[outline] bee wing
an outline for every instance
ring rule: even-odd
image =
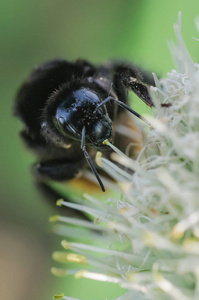
[[[60,85],[64,83],[70,75],[72,70],[72,64],[67,62],[64,60],[52,60],[34,69],[31,75],[29,80],[23,84],[18,93],[16,99],[14,111],[15,115],[21,118],[24,122],[26,126],[32,133],[36,133],[40,128],[40,124],[42,115],[42,111],[48,98],[53,91],[57,89]]]

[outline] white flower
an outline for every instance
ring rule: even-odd
[[[138,300],[145,299],[157,300],[168,299],[184,300],[199,299],[199,66],[193,63],[182,39],[181,32],[181,15],[175,28],[178,45],[171,44],[171,49],[179,71],[172,70],[166,78],[159,81],[155,76],[156,88],[151,88],[151,94],[155,107],[155,118],[147,117],[152,126],[147,133],[144,146],[136,161],[130,159],[113,147],[119,162],[135,172],[132,175],[102,157],[103,168],[116,180],[122,192],[121,200],[109,199],[105,203],[86,195],[82,204],[62,202],[62,204],[92,215],[97,221],[93,223],[58,216],[54,219],[66,223],[74,224],[94,230],[90,233],[76,227],[67,230],[60,226],[58,231],[85,238],[85,243],[78,243],[62,241],[62,245],[65,250],[71,249],[75,254],[70,254],[57,252],[53,255],[55,260],[65,262],[71,261],[85,265],[92,265],[94,270],[62,270],[53,268],[52,272],[58,275],[73,274],[76,278],[83,277],[96,280],[116,283],[128,291],[116,300],[134,299]],[[95,230],[102,234],[94,234]],[[92,243],[86,243],[90,238]]]

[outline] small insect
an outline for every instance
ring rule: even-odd
[[[74,63],[63,60],[52,60],[34,69],[30,77],[29,81],[22,85],[16,98],[15,113],[24,123],[24,128],[21,135],[27,146],[36,152],[39,162],[34,165],[34,172],[38,178],[45,182],[47,180],[67,181],[76,177],[89,165],[97,180],[102,190],[105,191],[104,185],[97,170],[98,168],[94,161],[97,151],[101,151],[106,157],[109,157],[111,150],[102,142],[107,139],[112,142],[119,148],[123,150],[133,138],[129,137],[124,139],[117,131],[118,123],[125,126],[137,128],[127,112],[127,110],[133,114],[146,122],[146,120],[128,106],[128,90],[132,91],[143,101],[149,106],[152,106],[152,102],[148,92],[148,87],[154,84],[153,76],[145,72],[142,72],[130,64],[112,63],[96,66],[84,60],[78,60]]]

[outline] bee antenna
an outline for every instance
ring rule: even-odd
[[[138,113],[129,107],[129,106],[122,102],[110,96],[108,97],[99,104],[98,105],[95,110],[94,112],[95,114],[99,107],[100,107],[106,103],[112,100],[113,101],[115,102],[120,106],[126,109],[134,115],[143,121],[148,125],[151,127],[152,127],[148,120],[143,117]]]
[[[92,161],[87,151],[86,152],[85,143],[85,132],[86,134],[85,126],[83,126],[82,132],[81,149],[83,150],[85,158],[86,158],[87,162],[95,176],[103,192],[105,192],[105,189],[102,181]]]

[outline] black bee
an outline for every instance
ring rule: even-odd
[[[154,84],[153,77],[145,72],[141,72],[132,65],[117,63],[111,63],[98,66],[95,66],[84,60],[78,60],[74,63],[63,60],[52,60],[34,69],[29,80],[21,88],[17,96],[15,108],[15,114],[23,120],[25,126],[21,135],[27,146],[34,150],[38,157],[39,163],[34,165],[34,169],[37,176],[44,182],[49,179],[63,181],[72,179],[78,175],[83,169],[89,165],[103,191],[106,191],[93,161],[92,160],[99,149],[107,158],[110,154],[110,150],[102,143],[106,139],[111,141],[123,150],[133,138],[129,137],[122,142],[122,138],[117,132],[116,127],[119,123],[129,126],[130,119],[130,125],[135,127],[126,110],[128,110],[139,118],[144,119],[128,106],[127,95],[128,90],[132,91],[143,101],[149,106],[152,106],[152,102],[148,92],[148,87]]]

